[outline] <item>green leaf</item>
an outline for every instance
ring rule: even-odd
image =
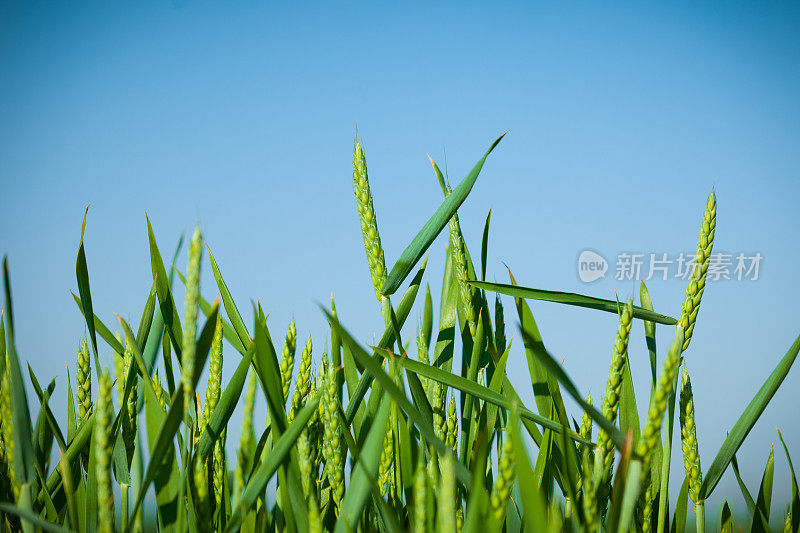
[[[26,521],[46,531],[49,531],[55,533],[69,533],[73,530],[69,529],[44,519],[39,516],[31,510],[27,510],[5,502],[0,502],[0,510],[14,515],[19,517],[24,521]]]
[[[391,398],[387,395],[383,395],[378,412],[373,419],[368,435],[361,449],[351,475],[350,482],[341,505],[340,515],[336,525],[336,531],[346,531],[348,527],[355,531],[361,518],[364,506],[377,477],[386,429],[392,404]]]
[[[35,391],[42,407],[43,412],[55,436],[57,442],[61,450],[65,450],[68,448],[62,432],[56,421],[55,417],[52,411],[40,385],[29,363],[28,365],[29,375]],[[47,387],[49,391],[48,395],[49,397],[52,393],[51,387]],[[52,388],[56,387],[54,381],[51,384]]]
[[[481,250],[481,280],[485,281],[486,276],[487,262],[488,248],[489,230],[491,218],[491,208],[487,215],[483,232]]]
[[[256,501],[261,495],[269,481],[294,448],[294,444],[299,436],[318,407],[322,391],[318,390],[316,395],[310,399],[286,430],[277,440],[265,459],[261,462],[249,480],[244,490],[237,506],[233,509],[233,514],[227,523],[227,531],[235,530],[241,522],[245,513],[252,508]]]
[[[657,380],[657,356],[655,334],[656,332],[655,323],[648,320],[643,321],[646,343],[650,361],[652,387],[654,390]],[[640,299],[642,308],[649,311],[653,311],[653,304],[648,289],[642,279],[640,287]]]
[[[160,525],[164,528],[168,528],[175,524],[177,517],[177,511],[179,487],[181,481],[175,456],[174,445],[166,445],[163,452],[159,452],[162,456],[160,463],[161,468],[157,469],[154,479],[155,493]],[[144,392],[145,417],[148,437],[148,452],[152,458],[155,454],[159,431],[166,424],[167,414],[162,410],[153,390],[148,387]]]
[[[467,451],[472,449],[472,444],[469,440],[471,426],[473,415],[473,396],[468,394],[462,400],[463,410],[461,414],[461,432],[459,461],[463,464],[467,464]],[[482,349],[484,343],[483,322],[479,317],[476,328],[467,374],[467,380],[474,383],[477,383],[478,368]]]
[[[82,425],[75,436],[69,443],[66,453],[67,460],[72,461],[81,453],[91,437],[94,425],[94,411]],[[43,501],[45,497],[44,492],[46,490],[52,493],[56,490],[61,480],[61,473],[60,469],[55,469],[48,479],[46,489],[42,488],[37,497],[37,503]]]
[[[466,199],[474,184],[488,156],[506,134],[502,134],[492,145],[471,171],[447,197],[428,221],[417,234],[401,255],[391,270],[381,290],[382,294],[388,296],[394,294],[436,238]]]
[[[626,359],[623,369],[623,375],[619,407],[619,420],[620,430],[626,434],[628,430],[632,430],[634,447],[638,443],[640,432],[640,423],[636,401],[635,392],[633,384],[629,361]]]
[[[625,438],[621,431],[607,419],[595,408],[587,402],[577,389],[571,380],[563,370],[557,361],[545,350],[537,350],[536,355],[552,375],[560,382],[564,389],[589,415],[610,437],[613,443],[619,448],[623,445]],[[522,331],[523,337],[527,336],[526,332]]]
[[[100,336],[112,349],[118,353],[124,353],[124,349],[121,343],[116,338],[114,335],[100,319],[97,315],[94,315],[92,320],[96,331]],[[72,296],[79,309],[83,314],[83,306],[81,298],[72,293]]]
[[[348,344],[354,356],[364,367],[366,372],[372,374],[387,394],[391,395],[398,405],[417,426],[421,433],[440,455],[453,454],[453,451],[436,436],[431,425],[423,423],[423,416],[419,411],[407,398],[394,382],[383,370],[377,361],[370,357],[367,353],[328,310],[321,308],[333,327],[337,328],[343,343]],[[455,467],[456,476],[464,485],[469,486],[472,477],[462,463],[456,462]]]
[[[508,428],[510,437],[512,441],[517,474],[517,481],[519,485],[523,512],[523,521],[526,531],[534,532],[547,531],[548,527],[548,512],[541,486],[536,482],[526,447],[520,432],[517,410],[511,408]]]
[[[155,238],[149,218],[146,214],[148,230],[148,235],[150,250],[152,275],[156,286],[157,295],[160,307],[160,312],[173,346],[178,361],[181,360],[183,333],[181,325],[180,316],[178,312],[171,291],[169,281]]]
[[[720,524],[720,531],[723,533],[732,533],[733,529],[733,523],[731,510],[727,501],[725,499],[721,513]]]
[[[546,290],[523,287],[515,285],[494,283],[472,280],[465,280],[470,284],[478,288],[519,298],[546,301],[581,307],[600,310],[617,314],[617,302],[573,293]],[[634,318],[653,321],[657,323],[669,325],[677,324],[677,321],[673,318],[650,311],[633,305],[633,314]]]
[[[736,456],[734,455],[731,461],[731,465],[744,499],[748,508],[748,512],[755,515],[756,507],[755,501],[750,493],[741,477]]]
[[[397,327],[402,327],[414,303],[428,261],[425,261],[418,271],[402,298],[399,305],[396,310]],[[368,373],[364,373],[361,377],[355,390],[349,400],[346,412],[346,420],[347,424],[353,423],[356,413],[362,402],[373,380],[373,376]],[[378,348],[388,348],[394,341],[394,327],[390,324],[385,330],[378,344]],[[376,350],[374,356],[379,362],[383,360],[383,355],[380,350]]]
[[[763,523],[768,523],[770,513],[774,472],[774,447],[771,447],[766,466],[763,474],[756,505],[758,512],[754,518],[751,531],[759,533],[769,530],[764,528],[762,522],[758,517],[759,513],[765,517]]]
[[[178,387],[172,400],[165,420],[159,431],[154,445],[149,445],[153,451],[150,456],[150,461],[146,470],[145,475],[134,505],[131,511],[131,515],[135,515],[143,502],[146,493],[150,485],[158,474],[164,460],[170,449],[174,450],[174,439],[180,428],[184,413],[184,406],[183,387]],[[219,305],[215,305],[202,330],[197,344],[195,373],[193,377],[193,387],[195,389],[202,373],[213,339]],[[130,522],[126,531],[130,531],[133,526],[134,522]],[[135,373],[129,372],[129,378],[135,377]],[[120,403],[125,410],[125,401]]]
[[[398,357],[395,360],[408,371],[413,372],[453,388],[460,390],[469,395],[505,409],[512,409],[513,401],[500,394],[473,381],[451,373],[406,357],[402,358]],[[548,418],[541,416],[520,405],[519,410],[519,416],[532,421],[544,427],[561,432],[564,426]],[[582,438],[572,430],[567,430],[568,437],[579,442],[590,444],[592,442]]]
[[[86,222],[89,207],[87,204],[83,219],[80,242],[76,262],[76,275],[80,297],[81,297],[82,309],[88,329],[96,367],[100,369],[94,320],[94,315],[92,308],[91,294],[88,273],[88,268],[85,255],[84,244],[84,237]]]
[[[214,443],[225,428],[239,400],[256,347],[252,344],[247,353],[241,360],[236,370],[221,394],[217,405],[211,415],[196,447],[200,457],[206,457],[212,452]]]
[[[688,497],[688,478],[684,478],[676,503],[676,505],[672,521],[671,533],[684,533],[687,519]]]
[[[624,533],[630,530],[640,490],[640,480],[642,465],[639,460],[634,459],[630,463],[627,473],[620,512],[619,524],[617,529],[618,533]]]
[[[246,347],[250,345],[252,341],[243,320],[221,275],[215,259],[208,245],[206,246],[213,272],[226,312],[237,335],[242,345]]]
[[[426,281],[426,291],[423,311],[422,332],[423,338],[425,341],[425,348],[430,349],[430,344],[432,332],[432,327],[433,313],[431,293],[429,284]]]
[[[13,319],[13,309],[7,255],[3,261],[3,269],[5,296],[5,312],[7,324],[6,332],[7,338],[7,369],[11,391],[11,401],[14,450],[14,468],[18,481],[22,484],[34,482],[34,452],[32,436],[31,420],[24,383],[16,350]]]
[[[784,449],[791,475],[792,495],[791,499],[792,529],[793,531],[797,531],[800,526],[800,493],[795,472],[789,452],[780,430],[776,430],[778,431],[779,438]]]
[[[800,350],[800,335],[793,344],[762,386],[727,436],[705,476],[699,494],[700,501],[708,498],[716,486],[734,455],[774,395],[788,373]]]

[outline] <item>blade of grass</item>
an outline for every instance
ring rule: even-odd
[[[136,497],[135,503],[130,513],[135,515],[143,502],[147,490],[155,478],[168,451],[174,445],[173,441],[180,428],[184,412],[184,403],[183,390],[180,386],[176,391],[167,414],[166,419],[158,434],[150,459],[140,490]],[[195,373],[193,377],[193,385],[196,387],[201,375],[212,343],[218,310],[218,304],[216,304],[202,330],[197,344]],[[126,531],[129,532],[134,523],[130,522]],[[128,375],[134,375],[130,371]],[[125,408],[125,402],[121,405]]]
[[[736,452],[757,421],[787,375],[800,350],[800,335],[795,341],[751,401],[727,436],[705,476],[698,496],[700,500],[705,500],[713,491]]]
[[[76,275],[79,292],[81,297],[82,309],[88,330],[95,361],[95,367],[100,369],[94,320],[94,315],[92,308],[91,294],[88,273],[88,268],[85,255],[84,242],[84,238],[87,216],[89,207],[87,204],[83,219],[80,242],[76,262]]]
[[[336,531],[356,530],[366,502],[378,473],[378,468],[383,448],[383,443],[392,402],[388,395],[384,395],[377,413],[373,419],[371,427],[351,474],[350,482],[341,505],[340,515],[336,525]]]
[[[498,137],[470,172],[448,196],[417,234],[398,259],[388,275],[380,293],[386,296],[394,294],[436,238],[446,226],[457,210],[466,199],[474,184],[488,156],[506,133]]]
[[[754,515],[756,511],[756,503],[741,477],[736,456],[734,455],[731,461],[731,465],[738,484],[749,513]]]
[[[789,452],[780,430],[776,428],[779,438],[784,450],[790,470],[792,491],[791,502],[791,518],[792,530],[795,531],[800,527],[800,493],[795,472]]]
[[[397,326],[402,327],[413,305],[427,265],[427,261],[425,261],[418,271],[402,298],[396,310]],[[373,380],[373,376],[368,373],[364,373],[361,377],[355,390],[349,400],[346,412],[346,420],[347,424],[353,423],[356,412],[359,408]],[[378,344],[378,348],[388,348],[394,341],[394,327],[390,325],[385,330]],[[377,349],[373,355],[380,362],[384,355]]]
[[[488,250],[489,230],[491,218],[491,208],[487,215],[484,227],[482,239],[481,250],[481,280],[485,282],[486,275]]]
[[[617,314],[617,302],[579,294],[522,287],[521,286],[486,282],[474,280],[466,280],[469,284],[482,289],[519,298],[546,301],[599,310]],[[660,324],[671,325],[677,324],[676,319],[650,311],[633,305],[633,316],[638,319],[647,320]]]
[[[384,372],[376,361],[370,357],[367,353],[341,325],[327,309],[322,309],[332,326],[338,329],[342,342],[348,344],[354,356],[364,367],[366,372],[371,373],[381,386],[384,392],[391,395],[398,405],[417,426],[421,433],[440,455],[451,454],[455,456],[452,450],[435,435],[432,426],[423,423],[423,417],[416,407],[410,403],[403,391],[399,389],[392,379]],[[456,463],[455,468],[456,477],[468,487],[471,481],[469,471],[460,463]]]
[[[3,268],[5,299],[5,309],[7,345],[7,369],[11,391],[11,399],[14,452],[14,468],[18,481],[22,484],[33,482],[34,477],[34,452],[32,438],[31,420],[25,388],[15,344],[15,335],[13,319],[13,309],[7,255],[3,261]]]
[[[774,447],[772,447],[763,473],[759,491],[757,498],[756,507],[758,511],[753,521],[751,530],[755,533],[763,533],[769,530],[763,528],[763,523],[768,523],[771,509],[772,492],[774,473]],[[759,513],[765,517],[763,521],[758,518]]]
[[[151,269],[157,292],[160,312],[173,346],[177,360],[181,360],[183,333],[180,316],[176,307],[169,284],[169,280],[155,238],[150,221],[146,214],[151,261]]]
[[[54,523],[48,521],[38,516],[37,514],[30,510],[26,510],[6,502],[0,502],[0,510],[13,515],[17,516],[23,520],[44,530],[56,533],[69,533],[73,531]]]
[[[227,531],[235,530],[241,522],[245,512],[253,506],[278,468],[285,460],[292,450],[297,439],[318,407],[322,390],[319,390],[300,411],[296,417],[281,436],[276,440],[274,445],[266,457],[259,465],[249,480],[237,505],[233,510],[233,514],[227,523]]]
[[[560,382],[564,389],[589,415],[601,428],[609,434],[613,443],[619,448],[623,445],[625,437],[623,433],[618,429],[595,408],[586,402],[585,397],[581,395],[573,383],[555,359],[546,351],[537,351],[536,355],[552,375]],[[522,331],[523,337],[527,335],[524,331]]]

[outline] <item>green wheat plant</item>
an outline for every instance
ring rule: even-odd
[[[178,268],[182,237],[166,262],[147,218],[150,284],[141,290],[143,305],[132,322],[110,317],[95,315],[85,248],[86,213],[81,229],[76,262],[75,311],[83,320],[74,374],[66,373],[66,408],[52,400],[57,381],[41,382],[16,348],[9,259],[3,259],[4,302],[0,316],[0,533],[49,531],[356,532],[614,532],[684,532],[691,500],[697,531],[770,531],[771,520],[788,532],[800,530],[800,495],[787,444],[778,433],[790,469],[792,492],[788,505],[771,514],[775,455],[771,449],[759,488],[751,493],[741,478],[736,457],[744,441],[789,372],[800,350],[799,336],[753,396],[715,454],[700,463],[694,399],[687,371],[680,381],[680,367],[689,360],[691,338],[702,329],[701,300],[715,297],[706,281],[716,228],[717,200],[713,190],[706,202],[683,303],[673,316],[657,312],[643,283],[639,303],[522,286],[509,271],[508,283],[486,282],[491,214],[486,217],[479,247],[461,224],[459,214],[500,135],[460,182],[452,184],[432,159],[433,175],[445,196],[427,220],[408,221],[417,232],[391,264],[392,243],[381,243],[363,144],[357,139],[353,153],[353,239],[363,241],[370,281],[364,287],[380,301],[380,314],[373,309],[375,337],[362,342],[351,334],[349,318],[321,305],[324,334],[307,337],[298,356],[297,326],[293,319],[284,333],[269,329],[267,308],[231,293],[220,268],[231,258],[217,258],[198,227],[190,237],[184,273]],[[597,408],[569,376],[572,359],[551,356],[528,301],[572,306],[592,319],[612,312],[617,318],[605,391]],[[733,470],[748,508],[734,511],[726,500],[718,517],[706,516],[705,509],[724,473]],[[680,494],[668,494],[676,407],[684,468]],[[524,356],[530,373],[522,381],[509,379],[508,361]],[[650,375],[634,376],[631,361],[648,354]],[[440,253],[446,267],[433,278],[425,256]],[[665,355],[655,352],[656,330],[674,339]],[[429,280],[442,281],[436,316]],[[633,383],[649,384],[650,396],[636,400]],[[637,346],[631,331],[643,324],[647,345]],[[173,291],[180,282],[186,290],[181,309]],[[214,283],[200,285],[201,271],[213,276]],[[434,245],[441,234],[448,235],[439,250]],[[232,424],[237,410],[242,424]]]

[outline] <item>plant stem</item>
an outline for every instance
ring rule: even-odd
[[[129,486],[127,483],[123,483],[120,485],[121,491],[121,529],[124,530],[127,528],[128,522],[128,515],[129,497],[128,499]]]
[[[705,527],[705,510],[704,501],[700,501],[695,504],[696,525],[696,529],[697,533],[704,533]]]
[[[668,487],[671,457],[671,448],[673,437],[674,414],[676,394],[673,392],[668,401],[666,424],[664,434],[665,432],[660,479],[660,486],[657,533],[664,533],[665,519],[667,514],[668,496]],[[679,375],[676,375],[673,391],[675,391],[678,384]]]

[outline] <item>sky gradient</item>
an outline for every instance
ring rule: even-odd
[[[613,260],[619,252],[674,255],[694,250],[706,197],[714,186],[719,204],[715,251],[763,255],[759,280],[709,282],[686,364],[693,379],[702,465],[707,468],[731,426],[798,334],[800,231],[796,218],[800,170],[800,7],[787,4],[713,3],[566,5],[464,3],[326,6],[310,3],[287,6],[254,2],[92,3],[4,3],[0,7],[0,250],[9,257],[19,353],[43,381],[57,376],[56,399],[66,394],[65,361],[72,371],[84,323],[69,293],[77,290],[74,268],[83,211],[90,203],[85,242],[96,314],[112,325],[115,312],[136,323],[151,285],[145,215],[151,218],[163,256],[169,257],[181,232],[199,224],[248,323],[250,300],[263,304],[274,337],[281,337],[290,318],[296,319],[300,343],[311,333],[321,354],[326,325],[318,306],[334,294],[340,319],[366,345],[383,324],[367,270],[352,190],[352,144],[357,131],[364,143],[382,239],[390,266],[443,198],[425,154],[446,165],[453,183],[461,180],[499,133],[510,131],[489,159],[460,215],[465,238],[477,258],[486,213],[493,209],[487,279],[507,282],[506,263],[522,285],[624,299],[638,295],[638,282],[607,277],[589,286],[578,279],[577,255],[587,247]],[[604,390],[616,324],[614,315],[535,302],[531,303],[545,343],[583,391],[599,398]],[[779,425],[796,460],[800,460],[799,369],[793,369],[738,455],[745,481],[755,490]],[[511,298],[505,298],[506,322],[516,345],[510,363],[512,380],[527,404],[533,402]],[[643,413],[649,372],[641,322],[636,321],[631,336],[631,365]],[[678,316],[685,281],[648,281],[656,311]],[[435,304],[440,291],[445,239],[439,238],[431,250],[428,275]],[[745,509],[730,470],[709,502],[708,514],[715,517],[723,496]],[[776,449],[775,510],[789,497],[786,459]],[[206,261],[201,290],[211,300],[218,294]],[[658,327],[659,362],[670,343],[672,328]],[[674,492],[683,476],[679,451],[672,466]],[[403,333],[412,337],[421,310],[414,311]],[[238,359],[229,348],[224,370],[229,377]],[[100,359],[110,365],[110,351],[103,348]]]

